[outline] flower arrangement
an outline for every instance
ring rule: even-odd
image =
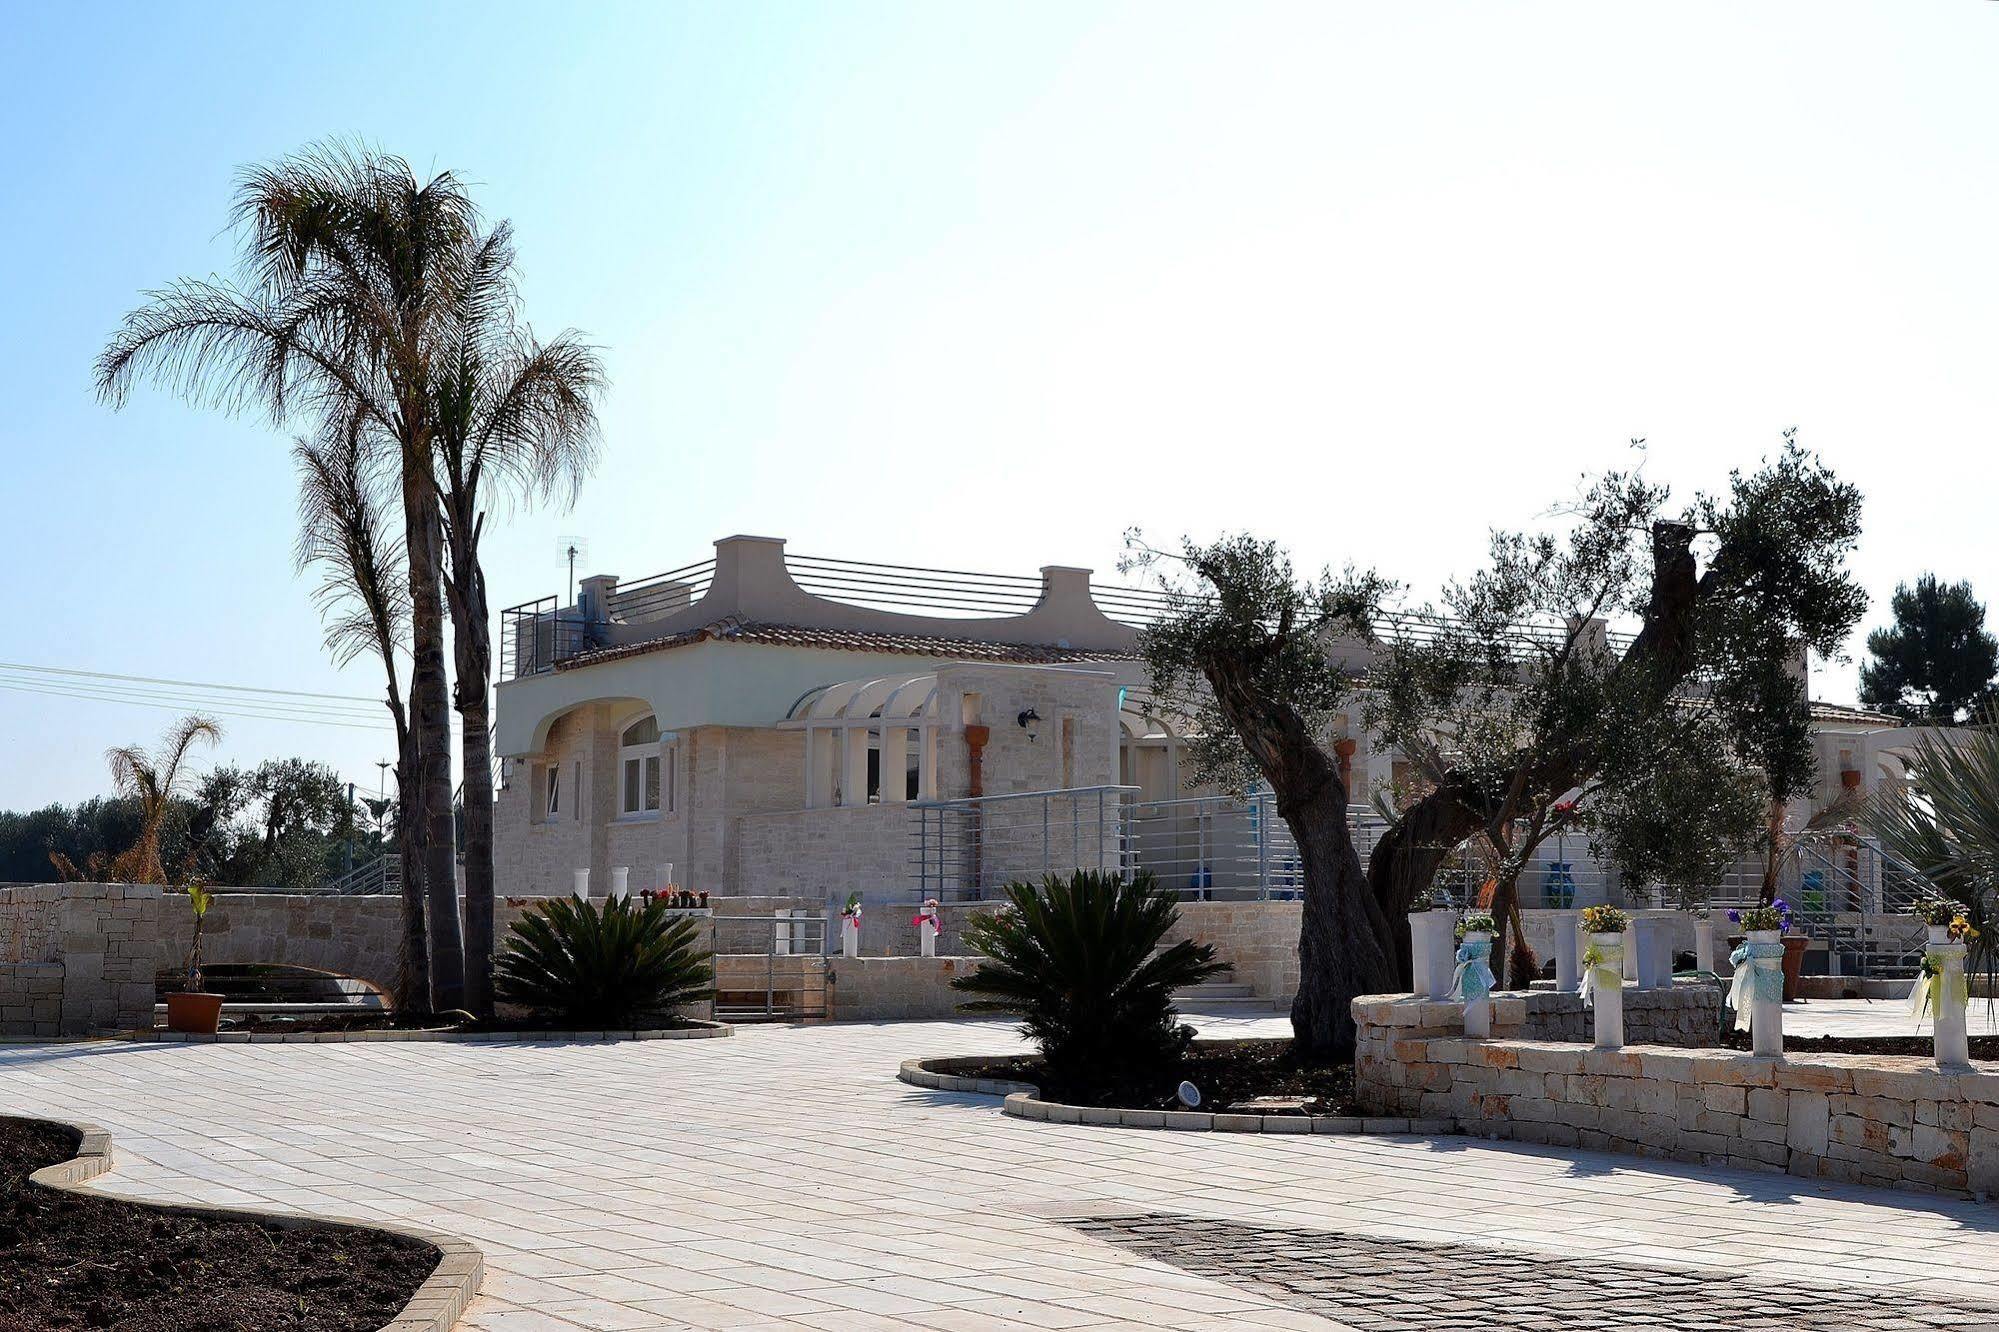
[[[1726,912],[1729,922],[1739,925],[1747,932],[1776,930],[1782,932],[1789,932],[1792,922],[1792,915],[1787,902],[1779,897],[1768,905]]]
[[[863,913],[861,898],[859,892],[853,892],[848,895],[840,913],[843,922],[850,922],[858,929]]]
[[[1918,901],[1912,908],[1913,915],[1922,923],[1929,926],[1950,926],[1964,921],[1964,905],[1950,898],[1934,897]]]
[[[1450,908],[1449,896],[1438,886],[1433,884],[1418,891],[1411,898],[1408,909],[1412,914]]]
[[[1623,934],[1627,928],[1629,922],[1626,913],[1617,907],[1605,904],[1585,908],[1581,915],[1582,928],[1589,934]]]
[[[941,904],[937,898],[925,898],[921,909],[911,920],[912,925],[920,928],[926,922],[941,935],[942,927],[940,910]]]
[[[1492,933],[1496,931],[1496,922],[1490,914],[1482,913],[1475,913],[1466,916],[1462,922],[1464,933],[1473,933],[1477,932]]]

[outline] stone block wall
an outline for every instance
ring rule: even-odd
[[[2,962],[0,966],[0,1033],[12,1036],[54,1037],[61,1034],[64,970],[61,962]]]
[[[161,890],[152,886],[65,882],[0,890],[0,939],[4,939],[4,963],[0,963],[0,1033],[15,1035],[70,1035],[152,1026],[161,900]]]
[[[831,1016],[842,1021],[870,1020],[881,1021],[954,1018],[962,1016],[956,1004],[970,997],[950,988],[951,979],[971,972],[978,963],[974,957],[873,957],[829,959],[827,979]]]
[[[1525,1003],[1515,996],[1495,1000],[1495,1039],[1479,1041],[1462,1037],[1462,1007],[1398,995],[1357,999],[1356,1095],[1371,1113],[1451,1120],[1464,1132],[1532,1142],[1959,1195],[1999,1192],[1999,1066],[1982,1065],[1967,1073],[1943,1073],[1926,1058],[1827,1054],[1775,1060],[1729,1051],[1630,1045],[1618,1051],[1501,1036],[1502,1026],[1517,1030],[1525,1019]]]
[[[1249,985],[1256,997],[1269,999],[1277,1006],[1288,1006],[1296,992],[1299,979],[1297,950],[1303,904],[1293,901],[1204,902],[1192,901],[1180,903],[1178,924],[1167,940],[1169,944],[1186,938],[1215,945],[1219,958],[1233,965],[1232,981]]]

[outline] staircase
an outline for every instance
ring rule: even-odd
[[[1175,1007],[1181,1011],[1207,1015],[1266,1015],[1276,1011],[1276,1005],[1269,999],[1256,996],[1248,984],[1229,982],[1206,982],[1177,990],[1174,994]]]

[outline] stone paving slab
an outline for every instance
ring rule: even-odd
[[[1999,1256],[1999,1209],[1970,1203],[1465,1139],[1185,1134],[1028,1122],[1002,1116],[996,1099],[913,1088],[895,1080],[904,1057],[1010,1053],[1020,1041],[1004,1023],[935,1022],[740,1029],[734,1040],[597,1044],[175,1046],[104,1043],[0,1048],[0,1112],[95,1120],[115,1134],[117,1168],[95,1184],[109,1193],[406,1222],[466,1237],[485,1252],[487,1280],[462,1326],[488,1332],[663,1332],[667,1329],[955,1329],[1272,1328],[1335,1332],[1356,1323],[1078,1231],[1061,1216],[1163,1215],[1638,1267],[1676,1267],[1763,1283],[1876,1289],[1883,1298],[1982,1299]],[[1285,1034],[1281,1018],[1203,1021],[1211,1035]]]

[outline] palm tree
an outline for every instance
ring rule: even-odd
[[[300,480],[298,536],[294,555],[300,572],[316,566],[325,571],[313,598],[326,624],[325,646],[338,666],[370,652],[383,664],[386,680],[385,702],[397,735],[397,786],[402,809],[416,809],[417,756],[398,669],[398,652],[407,643],[408,586],[400,542],[383,507],[383,478],[375,474],[356,420],[334,421],[319,441],[298,439],[293,450]],[[413,868],[421,863],[419,831],[413,819],[397,820],[397,847],[402,859],[403,939],[396,999],[400,1008],[419,1009],[429,1004],[424,881]]]
[[[135,801],[141,814],[138,837],[132,846],[108,863],[108,875],[113,881],[168,886],[179,881],[163,865],[160,853],[161,831],[177,797],[183,790],[187,757],[197,742],[212,744],[221,739],[221,728],[212,719],[193,714],[173,724],[153,750],[136,745],[114,747],[105,753],[117,794]]]
[[[421,182],[402,158],[338,143],[321,145],[244,172],[233,213],[245,240],[242,284],[184,278],[151,293],[101,352],[95,372],[100,397],[122,406],[135,377],[145,373],[191,398],[233,410],[257,404],[277,423],[301,408],[328,420],[358,420],[369,434],[393,443],[398,456],[411,622],[410,726],[414,736],[416,805],[402,816],[421,838],[421,873],[429,908],[428,934],[433,1008],[462,1006],[463,962],[453,831],[450,737],[441,597],[442,523],[434,480],[433,382],[438,355],[453,344],[451,332],[477,249],[478,215],[461,181],[448,171]]]
[[[494,946],[493,773],[490,743],[491,613],[479,551],[489,499],[557,495],[570,500],[597,457],[595,401],[604,377],[596,351],[568,331],[543,344],[516,323],[511,227],[502,221],[481,241],[457,310],[454,347],[441,358],[434,382],[435,461],[449,561],[446,587],[456,658],[454,701],[459,712],[464,746],[466,1006],[482,1016],[491,1011]]]

